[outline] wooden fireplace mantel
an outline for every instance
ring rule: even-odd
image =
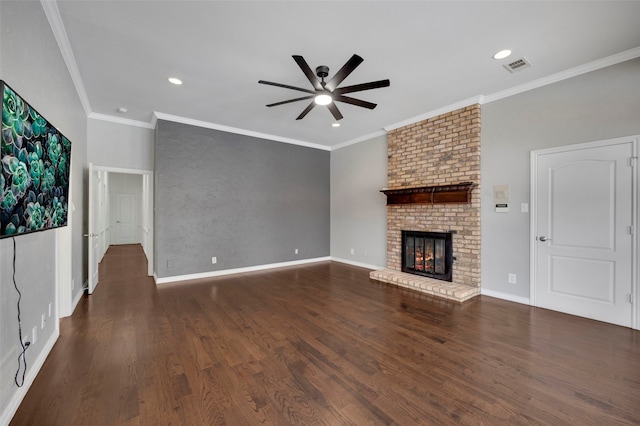
[[[380,191],[387,196],[387,205],[402,204],[432,204],[455,203],[470,203],[472,190],[478,185],[472,182],[465,182],[456,184],[437,186],[430,186],[409,188],[393,189],[384,189]]]

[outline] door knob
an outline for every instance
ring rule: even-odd
[[[545,242],[546,241],[551,241],[551,238],[548,238],[544,236],[540,236],[539,239],[539,241]]]

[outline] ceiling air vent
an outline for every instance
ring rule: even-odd
[[[529,67],[531,67],[531,63],[525,58],[524,57],[516,60],[504,65],[504,67],[508,70],[513,73]]]

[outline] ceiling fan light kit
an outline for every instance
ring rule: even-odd
[[[314,98],[314,102],[318,105],[323,105],[321,106],[327,105],[333,101],[333,98],[328,94],[319,94]]]
[[[348,76],[364,61],[355,53],[329,81],[325,83],[325,79],[329,74],[329,67],[325,65],[318,66],[314,73],[301,55],[292,56],[311,84],[314,89],[308,89],[262,80],[257,83],[275,86],[308,93],[310,95],[265,105],[271,107],[304,100],[312,100],[309,104],[296,119],[299,120],[305,117],[316,105],[327,106],[336,121],[344,118],[335,103],[341,102],[373,110],[377,104],[350,97],[344,94],[385,87],[389,87],[391,81],[387,79],[338,88],[339,84]]]

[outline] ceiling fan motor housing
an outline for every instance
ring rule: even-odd
[[[321,78],[327,77],[329,72],[329,67],[325,65],[321,65],[317,67],[316,68],[316,75]]]

